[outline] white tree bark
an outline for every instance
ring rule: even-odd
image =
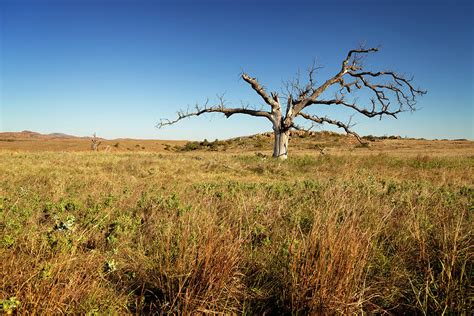
[[[274,144],[273,157],[283,160],[286,160],[288,157],[288,152],[289,134],[289,130],[284,131],[281,129],[275,129],[274,132],[275,139],[274,140]]]

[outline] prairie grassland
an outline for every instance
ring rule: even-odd
[[[4,311],[52,314],[62,313],[255,314],[319,314],[380,313],[469,314],[473,309],[473,249],[474,155],[469,148],[456,155],[419,154],[406,156],[369,152],[359,155],[347,154],[295,154],[286,162],[259,158],[250,152],[245,154],[204,152],[175,153],[131,152],[96,153],[84,152],[0,152],[0,297]]]

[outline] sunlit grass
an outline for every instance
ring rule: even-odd
[[[418,155],[407,158],[382,154],[357,156],[345,155],[295,155],[285,162],[259,158],[253,154],[219,153],[9,153],[0,153],[0,299],[7,304],[18,302],[12,309],[25,313],[138,313],[203,313],[210,312],[259,314],[266,313],[315,314],[378,312],[401,313],[468,313],[472,308],[472,282],[473,264],[472,217],[474,194],[474,160],[472,156],[449,157]]]

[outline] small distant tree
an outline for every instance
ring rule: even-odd
[[[96,151],[100,150],[99,149],[100,144],[101,146],[101,141],[99,141],[98,137],[97,139],[96,133],[94,133],[92,138],[91,139],[91,150]]]
[[[334,75],[320,84],[316,85],[315,74],[318,68],[314,65],[308,69],[308,79],[306,84],[302,84],[299,78],[290,81],[285,84],[286,91],[285,96],[287,105],[282,105],[278,93],[274,92],[268,93],[258,80],[244,73],[241,76],[262,99],[269,106],[269,110],[258,109],[254,107],[228,107],[225,101],[221,96],[217,105],[209,105],[209,100],[203,105],[196,105],[194,111],[179,111],[175,120],[162,120],[158,123],[157,128],[174,124],[183,119],[190,117],[212,112],[223,113],[227,118],[235,114],[243,114],[268,119],[272,124],[274,135],[273,157],[285,160],[288,156],[288,144],[291,129],[302,129],[295,124],[296,117],[303,118],[315,124],[330,124],[342,129],[348,134],[353,135],[362,144],[362,140],[357,133],[352,130],[353,125],[350,121],[346,123],[324,116],[313,115],[307,112],[308,109],[320,105],[345,107],[370,118],[388,116],[396,118],[401,111],[415,111],[416,97],[424,94],[427,92],[413,86],[411,78],[409,79],[393,71],[372,71],[366,70],[362,62],[367,54],[377,52],[379,48],[360,48],[354,50],[350,50],[342,63],[340,70]],[[371,95],[369,104],[363,105],[358,103],[356,97],[349,101],[347,97],[356,90],[365,90]],[[328,98],[322,95],[332,87],[337,87],[334,97]]]

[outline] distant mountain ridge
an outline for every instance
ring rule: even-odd
[[[23,130],[25,131],[17,132],[0,132],[0,138],[5,139],[87,139],[91,137],[80,137],[63,133],[56,133],[42,134],[40,133],[27,130]]]

